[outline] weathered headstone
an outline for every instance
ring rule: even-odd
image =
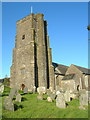
[[[4,101],[4,109],[11,111],[14,111],[14,105],[12,100],[11,97],[10,98],[9,96],[5,98]]]
[[[36,93],[36,87],[34,86],[32,90],[33,93]]]
[[[80,100],[79,98],[80,102],[80,106],[87,105],[88,105],[88,92],[85,90],[81,90],[80,93]]]
[[[16,101],[19,102],[21,102],[21,96],[18,92],[16,96]]]
[[[44,87],[38,87],[37,90],[38,93],[41,94],[43,93],[44,95],[46,92],[46,88]]]
[[[12,100],[13,98],[17,93],[18,92],[17,88],[11,88],[9,95],[9,96]]]
[[[55,93],[51,93],[53,94],[50,94],[50,97],[52,100],[56,98],[56,94]]]
[[[69,102],[70,100],[70,93],[71,92],[67,91],[64,93],[65,101]]]
[[[24,94],[27,94],[28,92],[28,88],[26,86],[24,89]]]
[[[60,91],[56,91],[56,95],[60,94]]]
[[[66,108],[65,100],[64,95],[65,94],[61,93],[57,95],[56,102],[56,106],[59,108]]]
[[[3,93],[4,89],[4,85],[0,85],[0,93]]]
[[[49,102],[53,102],[52,101],[51,97],[47,97],[47,101]]]
[[[47,89],[47,94],[49,97],[52,93],[50,89]]]

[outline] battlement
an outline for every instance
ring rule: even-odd
[[[16,24],[20,24],[28,20],[32,17],[34,16],[34,17],[39,18],[41,15],[41,17],[45,16],[41,13],[37,13],[35,16],[33,12],[32,14],[31,12],[31,14],[17,21]]]
[[[29,15],[17,21],[16,20],[16,24],[19,24],[24,22],[31,18],[31,17],[35,15],[33,13]]]

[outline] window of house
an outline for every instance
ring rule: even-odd
[[[22,40],[25,39],[25,35],[23,35],[22,38]]]

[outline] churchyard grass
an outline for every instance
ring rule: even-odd
[[[79,106],[79,100],[75,99],[77,100],[72,100],[72,101],[67,103],[67,108],[63,109],[57,108],[56,105],[55,100],[52,102],[51,103],[46,100],[47,95],[44,95],[44,100],[37,100],[37,98],[38,94],[26,94],[24,95],[20,90],[19,92],[21,95],[22,93],[22,102],[20,103],[15,101],[15,99],[13,100],[15,105],[15,110],[14,112],[8,111],[3,109],[3,119],[4,120],[4,118],[87,118],[88,116],[88,108],[87,106],[85,110],[82,110],[78,108]],[[4,98],[8,95],[10,90],[9,88],[5,88],[5,90],[3,94],[2,98],[4,101]]]

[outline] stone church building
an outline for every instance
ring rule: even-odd
[[[44,87],[45,89],[49,88],[53,90],[54,88],[54,68],[52,64],[52,56],[51,49],[49,45],[49,37],[47,31],[47,21],[45,21],[43,17],[44,15],[40,13],[39,13],[35,15],[33,13],[29,15],[18,21],[17,22],[16,38],[15,43],[15,47],[13,50],[13,59],[11,69],[11,80],[10,85],[11,87],[18,86],[19,88],[25,86],[30,90],[31,90],[35,87]]]
[[[11,69],[10,84],[11,87],[15,87],[16,86],[20,89],[24,88],[22,87],[27,87],[29,91],[32,91],[34,87],[38,88],[42,87],[46,89],[55,90],[59,89],[57,88],[59,87],[64,90],[68,90],[72,92],[75,91],[77,91],[81,89],[89,89],[88,84],[88,82],[90,86],[90,70],[85,68],[74,65],[68,66],[63,65],[55,63],[52,63],[52,52],[49,43],[49,38],[47,28],[47,22],[48,21],[44,20],[44,15],[40,13],[36,14],[36,15],[32,13],[32,14],[29,15],[18,21],[17,21],[16,25],[16,30],[15,47],[13,50],[13,57]]]
[[[54,71],[55,75],[55,87],[56,91],[58,87],[59,87],[65,91],[70,91],[68,92],[73,93],[83,89],[87,89],[85,90],[90,91],[90,69],[85,68],[71,64],[69,67],[67,66],[55,63],[53,63],[54,68],[56,69],[54,69],[55,73]]]

